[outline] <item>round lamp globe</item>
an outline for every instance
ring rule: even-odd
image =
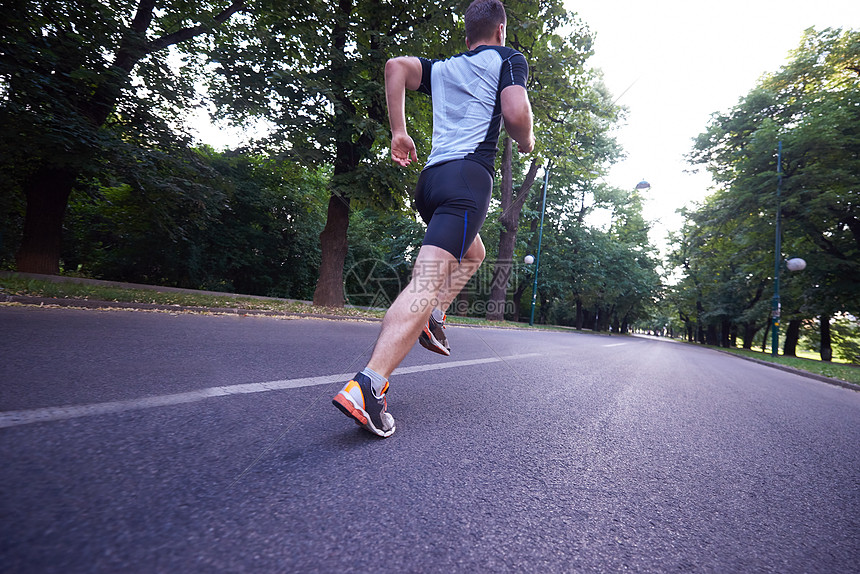
[[[524,263],[529,265],[533,264],[535,260],[534,256],[530,255],[526,255],[524,258]]]
[[[800,271],[806,268],[806,262],[801,258],[793,258],[787,260],[786,263],[787,268],[791,271]]]

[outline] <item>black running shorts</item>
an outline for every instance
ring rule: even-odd
[[[427,226],[423,244],[437,246],[447,251],[460,261],[473,242],[486,218],[493,187],[493,176],[484,166],[474,161],[465,159],[451,161],[432,166],[421,172],[416,189],[415,205]]]

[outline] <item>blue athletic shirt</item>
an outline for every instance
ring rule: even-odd
[[[432,149],[425,167],[457,159],[469,159],[480,163],[493,173],[502,118],[500,96],[501,90],[512,85],[526,86],[528,76],[528,67],[525,57],[517,51],[508,47],[482,45],[475,49],[444,60],[419,59],[422,65],[422,80],[418,90],[431,96],[433,109]]]

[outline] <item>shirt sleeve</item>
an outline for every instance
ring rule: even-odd
[[[431,72],[434,61],[430,59],[419,57],[422,67],[422,74],[421,83],[418,89],[419,92],[424,93],[428,95],[432,95],[431,86]]]
[[[525,88],[528,80],[528,75],[529,71],[527,62],[524,56],[520,52],[515,52],[503,62],[501,74],[501,90],[512,85],[518,85]]]

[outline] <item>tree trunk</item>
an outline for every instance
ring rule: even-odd
[[[502,176],[500,186],[502,214],[500,218],[501,223],[500,238],[497,259],[495,263],[486,315],[486,319],[491,321],[504,320],[504,306],[512,265],[512,259],[516,237],[516,228],[510,226],[514,219],[510,213],[513,199],[512,162],[512,143],[510,137],[504,137],[503,142],[503,148],[501,160],[501,172]],[[518,213],[516,218],[518,222]]]
[[[771,329],[773,328],[772,321],[768,321],[766,325],[763,333],[762,346],[762,352],[767,354],[767,346],[770,339]]]
[[[507,291],[512,271],[512,261],[516,235],[516,231],[509,231],[502,227],[500,234],[499,250],[492,278],[490,295],[487,307],[486,319],[492,321],[499,321],[504,319],[504,309],[507,295]]]
[[[801,322],[799,319],[791,319],[789,322],[786,332],[786,336],[783,349],[783,356],[789,356],[796,357],[796,350],[800,332]]]
[[[820,318],[820,352],[821,360],[827,362],[832,361],[832,346],[830,316],[828,315],[822,315]]]
[[[705,344],[709,345],[718,346],[717,326],[711,322],[707,327]]]
[[[751,350],[755,335],[757,330],[754,324],[748,322],[743,325],[744,330],[742,337],[744,349]]]
[[[16,263],[18,272],[49,274],[58,274],[60,270],[59,265],[63,220],[71,191],[78,174],[73,170],[65,170],[42,166],[25,185],[25,194],[27,203],[22,242],[16,257]]]
[[[331,58],[329,73],[336,88],[330,96],[334,107],[334,124],[337,128],[333,174],[330,184],[332,191],[328,207],[326,225],[320,236],[321,255],[320,274],[314,294],[313,304],[330,307],[344,307],[343,280],[344,265],[348,248],[347,234],[349,223],[350,199],[350,174],[354,174],[362,159],[368,156],[375,139],[373,130],[357,131],[356,126],[359,114],[355,105],[348,97],[349,90],[338,82],[346,82],[350,74],[348,65],[347,48],[350,42],[349,18],[355,7],[353,0],[339,0],[331,33]],[[380,100],[372,99],[368,106],[368,114],[378,122],[383,122],[384,110]]]
[[[549,307],[547,298],[542,294],[539,295],[540,301],[539,319],[538,322],[540,324],[547,324],[548,320],[548,315]]]
[[[326,224],[320,235],[321,253],[320,275],[314,293],[313,301],[314,305],[330,307],[343,307],[344,303],[343,280],[343,269],[348,247],[347,234],[349,223],[349,213],[350,199],[332,192],[328,207]]]
[[[516,289],[514,293],[512,298],[514,303],[515,315],[515,320],[519,321],[521,316],[522,310],[522,299],[523,295],[529,284],[529,281],[519,281]]]
[[[508,286],[512,271],[512,262],[514,246],[516,239],[516,232],[506,231],[503,226],[500,235],[499,251],[493,274],[490,296],[487,307],[486,319],[492,321],[499,321],[504,319],[504,310]]]
[[[506,136],[503,141],[503,149],[501,166],[502,178],[500,186],[502,214],[500,218],[501,226],[499,248],[491,285],[491,290],[487,307],[486,319],[492,321],[504,319],[504,310],[513,264],[513,257],[516,241],[520,215],[525,200],[533,184],[538,167],[537,163],[533,161],[522,185],[514,196],[513,189],[512,164],[512,139]]]
[[[730,348],[730,334],[731,324],[729,320],[721,320],[720,331],[720,338],[719,345],[723,348]]]

